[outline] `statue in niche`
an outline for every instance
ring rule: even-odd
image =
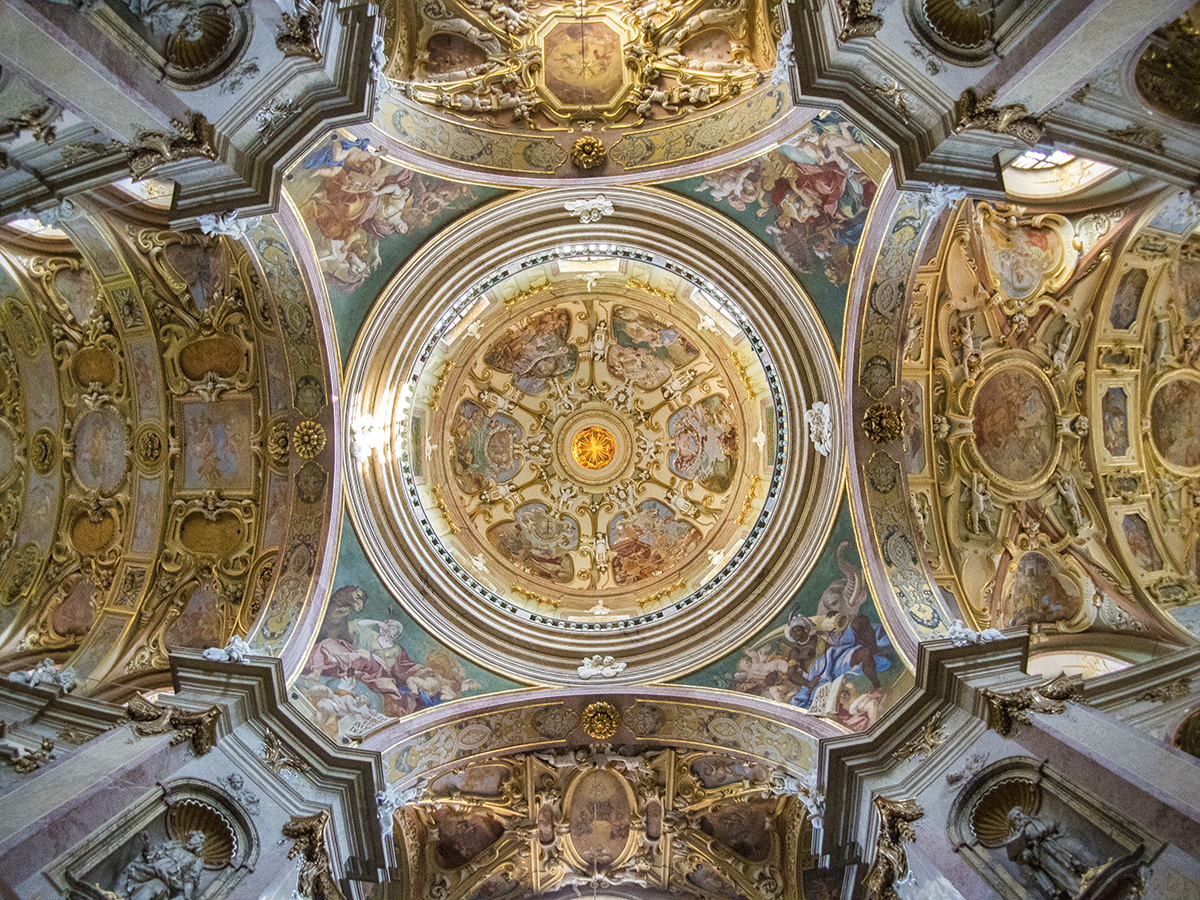
[[[1076,843],[1061,833],[1059,824],[1036,818],[1020,807],[1014,807],[1007,815],[1011,836],[1006,845],[1009,859],[1017,863],[1047,900],[1056,900],[1076,897],[1079,892],[1082,878],[1091,868],[1090,864],[1069,849],[1066,842]]]
[[[202,851],[206,835],[201,831],[192,831],[185,834],[182,841],[170,840],[152,847],[145,831],[140,833],[142,851],[139,857],[128,864],[117,881],[115,892],[127,900],[194,900],[203,866]]]

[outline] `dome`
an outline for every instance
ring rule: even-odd
[[[831,438],[839,402],[835,360],[811,302],[783,267],[712,214],[653,190],[614,189],[601,198],[613,212],[591,222],[571,215],[578,196],[556,190],[500,201],[437,238],[437,278],[420,258],[400,272],[385,291],[354,347],[347,375],[350,503],[368,553],[392,591],[440,635],[508,675],[530,681],[577,680],[579,663],[595,654],[618,656],[632,678],[645,665],[681,670],[737,644],[750,608],[772,616],[811,567],[837,508],[841,448]],[[764,570],[779,573],[772,590],[751,590]],[[797,327],[783,331],[771,313],[785,308]],[[803,412],[816,407],[823,416],[808,427]]]

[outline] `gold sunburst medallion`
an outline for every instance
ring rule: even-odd
[[[612,432],[600,426],[590,426],[579,431],[572,440],[571,451],[575,460],[580,466],[592,470],[604,468],[613,460],[616,452],[616,442]]]

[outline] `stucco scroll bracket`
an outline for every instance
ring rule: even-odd
[[[869,896],[878,900],[898,900],[899,896],[894,887],[895,883],[908,877],[909,869],[904,843],[915,841],[914,823],[924,817],[924,809],[913,799],[891,800],[877,795],[872,801],[879,815],[879,823],[876,856],[864,880]]]
[[[1081,679],[1061,674],[1039,686],[1022,688],[1008,693],[984,688],[983,695],[987,705],[988,727],[1005,738],[1013,734],[1018,724],[1031,725],[1030,711],[1050,715],[1058,715],[1065,712],[1067,701],[1082,702]]]
[[[174,731],[170,742],[172,746],[189,740],[193,751],[198,756],[207,754],[216,744],[216,722],[222,710],[215,706],[195,712],[190,712],[173,707],[160,706],[147,700],[139,694],[135,694],[128,704],[127,714],[136,734],[143,737],[159,735]]]

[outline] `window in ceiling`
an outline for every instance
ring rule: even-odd
[[[1031,149],[1024,152],[1009,164],[1012,168],[1021,169],[1047,169],[1062,166],[1077,158],[1074,155],[1060,150],[1052,150],[1046,151]]]
[[[1084,191],[1117,172],[1115,167],[1099,162],[1078,157],[1068,152],[1054,148],[1042,147],[1027,150],[1007,159],[1003,166],[1003,176],[1006,193],[1021,199],[1056,198]]]

